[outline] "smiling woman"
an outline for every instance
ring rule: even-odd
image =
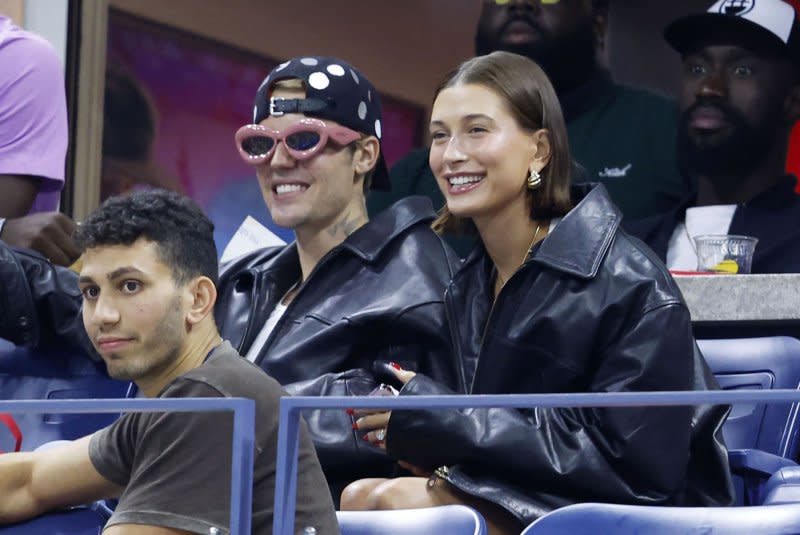
[[[437,227],[459,225],[475,232],[481,243],[456,274],[446,293],[447,316],[466,383],[471,394],[680,390],[718,388],[693,339],[688,310],[665,267],[620,228],[621,215],[601,185],[569,186],[570,159],[563,118],[552,86],[540,68],[527,58],[502,51],[468,60],[445,79],[435,97],[432,114],[430,164],[448,205]],[[580,501],[678,505],[730,505],[733,496],[725,449],[719,430],[725,407],[672,408],[483,410],[412,410],[368,415],[358,420],[358,429],[384,438],[387,452],[418,477],[362,480],[349,486],[342,495],[342,509],[366,509],[422,507],[451,503],[469,504],[485,514],[492,535],[518,533],[523,526],[552,509]],[[451,391],[422,374],[398,376],[405,384],[399,395],[445,394]]]
[[[571,160],[564,122],[555,93],[535,90],[532,83],[530,91],[513,93],[513,80],[523,78],[546,81],[545,73],[535,64],[518,56],[506,54],[508,58],[520,58],[509,64],[507,70],[461,71],[452,75],[438,88],[431,117],[431,137],[430,166],[448,202],[433,227],[440,232],[475,232],[475,225],[485,226],[483,233],[500,233],[506,242],[514,240],[520,251],[524,244],[534,245],[529,241],[536,227],[546,223],[545,219],[564,215],[571,206],[569,191]],[[515,265],[503,266],[506,281],[521,260],[518,256]],[[520,181],[518,177],[527,177],[530,181]],[[463,195],[474,191],[475,195]]]

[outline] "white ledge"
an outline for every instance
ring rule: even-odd
[[[678,275],[674,277],[687,303],[693,322],[764,321],[800,321],[800,274],[760,274],[756,275],[704,275],[690,276]]]

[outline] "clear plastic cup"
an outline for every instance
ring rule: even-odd
[[[758,239],[753,237],[738,235],[702,235],[694,238],[698,260],[697,270],[703,272],[711,272],[723,274],[750,274],[753,255]]]

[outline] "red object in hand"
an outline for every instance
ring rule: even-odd
[[[399,371],[402,371],[402,367],[397,363],[392,361],[388,363],[391,367]]]

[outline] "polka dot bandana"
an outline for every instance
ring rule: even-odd
[[[381,112],[379,97],[374,87],[365,76],[343,60],[331,57],[308,56],[294,58],[282,63],[272,70],[260,85],[255,100],[253,123],[257,124],[270,115],[276,116],[286,113],[302,113],[307,116],[332,120],[355,131],[374,136],[380,140],[382,135]],[[299,79],[305,83],[306,99],[271,99],[271,92],[276,82],[287,79]],[[390,186],[386,164],[381,154],[372,179],[372,189],[389,190]]]

